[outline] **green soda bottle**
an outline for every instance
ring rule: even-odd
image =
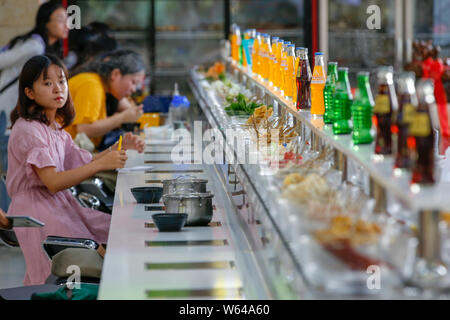
[[[338,68],[338,80],[334,97],[333,102],[333,132],[335,135],[344,134],[349,134],[352,130],[350,124],[351,112],[351,108],[353,97],[351,92],[350,87],[348,76],[348,68]]]
[[[329,62],[328,65],[327,78],[324,90],[324,106],[325,104],[324,123],[327,124],[332,124],[333,120],[333,99],[335,92],[336,88],[336,84],[338,77],[337,66],[337,62]]]
[[[352,106],[353,128],[353,134],[352,136],[354,144],[370,144],[374,140],[371,134],[372,122],[372,110],[374,105],[374,101],[369,81],[369,72],[359,72],[357,77],[358,89]]]

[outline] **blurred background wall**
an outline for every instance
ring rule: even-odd
[[[35,17],[39,6],[42,0],[0,0],[0,47],[5,45],[13,38],[28,31],[34,27]]]

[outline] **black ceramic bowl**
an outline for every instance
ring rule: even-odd
[[[134,197],[138,203],[158,203],[162,197],[163,189],[162,187],[149,186],[147,187],[137,187],[131,188],[131,191]]]
[[[186,223],[188,214],[184,213],[158,213],[152,215],[152,218],[159,231],[164,232],[173,232],[180,231],[185,224]]]

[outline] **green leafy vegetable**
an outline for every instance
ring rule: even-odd
[[[225,108],[226,113],[231,116],[234,115],[251,115],[253,114],[255,109],[261,106],[262,104],[254,102],[255,101],[251,102],[248,103],[246,98],[243,94],[239,93],[236,97],[227,97],[226,101],[230,103],[230,105]]]

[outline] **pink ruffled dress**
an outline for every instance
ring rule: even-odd
[[[65,171],[79,167],[91,162],[92,156],[89,152],[78,148],[74,143],[70,135],[64,130],[55,130],[37,121],[30,121],[20,118],[16,122],[12,129],[8,146],[8,156],[7,189],[12,201],[8,210],[8,215],[27,215],[46,223],[44,228],[15,228],[14,230],[25,258],[26,264],[26,270],[24,285],[44,284],[51,272],[51,261],[46,255],[42,247],[42,243],[48,235],[94,239],[100,243],[106,243],[110,224],[110,215],[94,210],[82,207],[68,190],[60,191],[53,195],[39,178],[31,165],[40,168],[54,166],[58,172]]]

